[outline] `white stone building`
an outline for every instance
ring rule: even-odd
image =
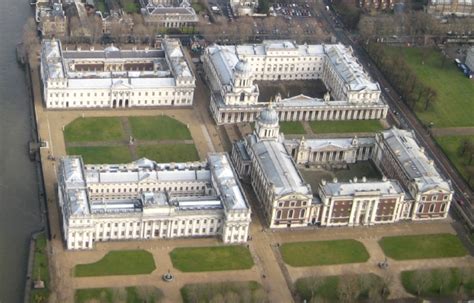
[[[241,179],[250,180],[265,215],[269,228],[300,227],[309,225],[330,226],[350,226],[383,224],[406,220],[443,219],[447,216],[453,192],[448,181],[441,177],[432,163],[423,152],[411,133],[394,128],[383,132],[374,137],[356,138],[336,138],[287,140],[279,133],[278,114],[271,104],[268,108],[264,109],[257,119],[254,133],[234,143],[232,151],[232,160]],[[369,160],[374,162],[385,176],[378,180],[369,180],[363,176],[340,183],[336,178],[331,182],[322,180],[318,188],[312,189],[299,172],[298,165],[331,168],[345,167],[349,164]]]
[[[181,45],[177,39],[162,39],[161,48],[153,49],[143,49],[121,50],[112,46],[99,50],[94,49],[86,50],[79,49],[74,50],[64,49],[59,40],[43,40],[41,55],[41,75],[43,86],[43,94],[45,106],[49,109],[90,108],[119,108],[169,106],[191,106],[193,101],[195,82],[195,78],[183,52]]]
[[[261,44],[228,46],[212,45],[206,49],[202,59],[207,81],[211,91],[210,107],[217,124],[222,124],[254,121],[267,102],[258,102],[259,89],[255,81],[268,81],[285,80],[283,81],[321,79],[330,92],[322,99],[301,95],[286,98],[276,95],[274,102],[274,106],[281,121],[291,121],[371,119],[381,119],[386,117],[388,107],[381,99],[381,94],[379,85],[371,79],[354,56],[351,49],[340,44],[328,45],[298,45],[289,41],[265,41]]]
[[[418,143],[413,132],[395,128],[377,134],[375,150],[372,158],[374,162],[386,176],[397,179],[401,183],[405,190],[407,200],[413,200],[412,207],[407,215],[413,220],[423,220],[437,218],[446,218],[452,199],[454,193],[450,181],[441,176],[437,170],[432,159],[429,159],[424,150]]]
[[[140,0],[141,6],[141,12],[144,18],[146,24],[169,28],[182,28],[195,26],[199,20],[198,16],[187,0],[177,0],[173,1],[167,0]]]
[[[63,234],[67,249],[91,249],[96,241],[165,238],[219,236],[224,243],[241,243],[247,241],[251,214],[250,207],[227,154],[223,153],[208,154],[208,161],[192,163],[157,163],[144,158],[129,164],[105,165],[84,165],[80,156],[69,156],[61,159],[58,171],[58,194],[61,213]]]

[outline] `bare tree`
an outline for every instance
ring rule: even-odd
[[[356,275],[352,274],[340,275],[337,290],[339,300],[346,303],[355,302],[358,297],[360,293],[360,286],[359,281]]]
[[[452,271],[448,268],[441,268],[443,269],[438,269],[437,272],[439,284],[439,293],[441,294],[444,289],[449,286],[450,283],[452,279]]]
[[[437,96],[437,92],[433,89],[430,87],[426,87],[425,90],[425,104],[424,108],[425,112],[430,106],[432,106],[435,101]]]
[[[428,286],[429,286],[432,280],[431,274],[429,271],[423,270],[416,270],[413,274],[412,279],[412,283],[415,285],[418,297]]]

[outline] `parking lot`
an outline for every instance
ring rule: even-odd
[[[273,15],[281,16],[294,17],[311,17],[312,15],[309,4],[307,3],[303,4],[291,3],[282,3],[278,2],[274,4],[273,4],[269,12],[274,14]]]

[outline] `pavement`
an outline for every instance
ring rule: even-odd
[[[148,109],[65,111],[47,111],[42,105],[39,75],[37,62],[33,62],[32,81],[36,114],[40,137],[48,143],[49,147],[40,149],[45,186],[48,199],[47,203],[49,224],[52,238],[49,244],[51,283],[53,291],[49,302],[74,302],[74,289],[94,287],[112,287],[138,285],[152,285],[160,288],[164,293],[166,302],[182,302],[179,290],[186,283],[234,281],[256,281],[262,284],[270,302],[294,302],[293,284],[298,278],[314,274],[329,275],[348,273],[379,272],[376,262],[382,260],[383,254],[376,242],[382,237],[401,234],[456,233],[449,220],[408,224],[404,223],[371,227],[345,228],[308,228],[297,231],[269,231],[265,229],[261,219],[257,201],[252,191],[248,190],[247,194],[254,211],[250,228],[252,239],[248,244],[256,266],[248,270],[198,273],[183,273],[173,268],[169,255],[170,251],[176,247],[187,247],[221,245],[217,238],[197,238],[187,239],[132,241],[97,243],[92,251],[66,251],[61,239],[60,216],[57,205],[56,184],[56,161],[47,160],[49,153],[57,159],[66,154],[62,131],[63,127],[75,119],[81,117],[116,116],[141,116],[166,114],[188,125],[200,157],[204,158],[208,151],[222,151],[229,148],[230,138],[223,136],[224,130],[216,126],[208,110],[209,97],[201,80],[197,79],[198,84],[193,108],[183,109]],[[284,264],[277,248],[279,243],[298,241],[344,239],[349,238],[360,240],[366,245],[371,257],[367,263],[297,268],[293,268]],[[74,266],[78,264],[94,262],[103,257],[109,250],[144,248],[153,254],[158,269],[148,275],[93,277],[73,277]],[[408,261],[399,262],[391,260],[388,272],[398,276],[401,270],[443,266],[470,266],[474,263],[471,256],[461,258]],[[391,298],[399,298],[408,296],[396,281],[392,286]],[[160,278],[169,268],[175,275],[175,281],[167,283]],[[239,130],[234,128],[235,136],[250,129],[248,125]]]

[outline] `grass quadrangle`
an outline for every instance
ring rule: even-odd
[[[169,253],[174,267],[183,272],[194,272],[217,271],[236,270],[249,269],[254,265],[249,249],[243,246],[234,245],[230,246],[202,247],[190,247],[176,248]]]
[[[350,239],[345,239],[343,240],[319,241],[283,243],[280,247],[280,252],[285,263],[291,266],[296,267],[328,265],[366,262],[369,258],[369,254],[363,244],[358,241]]]

